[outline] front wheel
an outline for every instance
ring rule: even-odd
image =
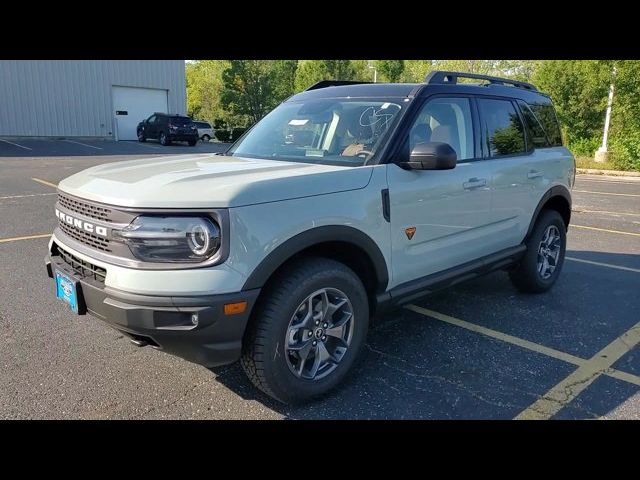
[[[527,250],[518,267],[510,273],[510,278],[518,290],[525,293],[541,293],[550,289],[556,281],[561,271],[563,265],[566,247],[566,227],[562,217],[556,210],[543,210],[538,218],[531,234],[525,243]]]
[[[137,134],[138,140],[140,142],[146,142],[146,138],[144,133],[141,129]]]
[[[210,136],[206,134],[202,136],[202,141],[205,142],[209,142],[210,140]]]
[[[299,402],[324,394],[340,383],[346,376],[358,357],[363,347],[368,329],[369,317],[368,298],[362,282],[354,272],[343,264],[333,260],[321,258],[307,258],[290,267],[276,277],[265,290],[246,334],[241,361],[243,368],[254,385],[270,396],[285,403]]]
[[[189,146],[195,146],[197,144],[197,140],[190,140],[192,141],[188,141]]]

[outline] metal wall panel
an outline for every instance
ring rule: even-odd
[[[168,90],[168,106],[171,113],[186,114],[185,64],[183,60],[1,60],[0,64],[0,136],[89,136],[112,137],[114,132],[114,116],[111,93],[113,85],[164,89]]]

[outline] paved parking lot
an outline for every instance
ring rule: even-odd
[[[326,398],[302,407],[284,407],[255,391],[236,364],[212,371],[148,348],[135,348],[121,335],[89,316],[75,317],[53,297],[53,287],[42,266],[49,235],[56,224],[52,211],[57,181],[73,173],[96,164],[146,156],[220,151],[224,144],[199,144],[195,147],[88,140],[7,139],[0,142],[0,392],[0,418],[238,418],[242,419],[319,418],[499,418],[640,418],[640,179],[579,176],[574,192],[574,209],[564,269],[556,286],[546,294],[531,297],[517,293],[504,273],[498,272],[425,298],[389,315],[371,331],[362,362],[345,385]]]

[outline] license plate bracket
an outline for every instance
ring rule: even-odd
[[[68,305],[73,312],[79,315],[83,315],[86,312],[80,282],[65,274],[55,269],[56,296]]]

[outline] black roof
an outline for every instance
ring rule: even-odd
[[[521,99],[529,102],[544,99],[545,103],[549,101],[548,96],[540,92],[532,85],[527,83],[481,75],[467,74],[459,72],[431,72],[426,78],[424,83],[377,83],[333,81],[322,81],[312,86],[305,91],[291,97],[286,101],[296,101],[320,98],[372,97],[402,98],[421,97],[437,93],[460,93],[480,95],[495,95]],[[473,78],[490,82],[482,84],[457,83],[457,78]],[[445,81],[449,78],[453,81]]]

